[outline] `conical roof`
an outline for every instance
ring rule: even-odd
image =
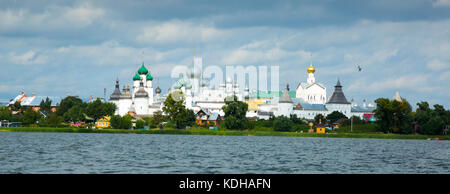
[[[293,103],[292,99],[289,94],[289,85],[287,85],[282,94],[279,100],[279,103]]]
[[[401,96],[400,96],[398,91],[396,91],[395,96],[394,94],[393,100],[397,101],[402,102],[402,100]]]
[[[116,83],[114,92],[111,94],[110,99],[111,100],[119,100],[119,99],[121,95],[119,87],[119,80],[116,80]]]
[[[326,103],[331,104],[351,104],[351,103],[347,101],[342,89],[342,87],[340,83],[339,78],[335,87],[335,89],[333,93],[330,98],[330,100]]]
[[[135,95],[135,97],[148,97],[148,94],[145,90],[143,86],[143,82],[141,80],[140,85],[140,86],[138,90]]]

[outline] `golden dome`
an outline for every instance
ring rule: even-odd
[[[307,72],[310,73],[314,73],[315,71],[315,69],[312,65],[311,63],[310,65],[307,69]]]

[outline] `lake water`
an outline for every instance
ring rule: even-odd
[[[305,173],[450,173],[450,141],[400,140],[358,139],[342,138],[315,138],[279,137],[214,136],[178,135],[122,134],[47,133],[46,133],[0,133],[0,173],[164,173]]]

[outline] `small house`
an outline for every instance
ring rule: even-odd
[[[203,109],[200,109],[196,114],[196,124],[201,125],[212,125],[216,126],[220,125],[222,121],[222,117],[217,113],[210,113]]]
[[[321,124],[317,124],[319,125],[316,125],[316,133],[325,133],[325,126]]]
[[[111,117],[109,116],[105,116],[97,120],[97,122],[95,122],[97,128],[105,128],[110,127],[110,121]]]
[[[210,115],[207,120],[207,124],[210,125],[212,125],[217,126],[221,124],[222,118],[218,113],[214,113],[210,114]]]

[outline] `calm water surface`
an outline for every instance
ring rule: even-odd
[[[358,139],[342,138],[255,137],[235,136],[162,135],[136,134],[93,134],[71,133],[0,133],[0,173],[450,173],[450,141],[400,140]]]

